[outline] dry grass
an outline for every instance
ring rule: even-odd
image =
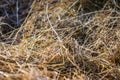
[[[14,36],[10,37],[11,38],[10,43],[7,44],[8,41],[0,42],[0,80],[120,80],[120,23],[119,5],[117,1],[109,0],[105,1],[103,0],[104,4],[100,2],[96,8],[95,2],[99,0],[90,0],[92,1],[84,0],[87,2],[82,2],[82,0],[34,0],[33,2],[27,1],[32,3],[29,9],[27,16],[21,26],[10,32],[11,35],[15,30]],[[19,20],[23,18],[18,19],[17,14],[16,15],[16,22],[18,25]],[[10,35],[6,33],[5,37],[1,37],[4,38],[10,36]],[[91,6],[92,9],[88,9],[87,5]],[[4,0],[0,2],[8,1]],[[11,26],[17,26],[16,24]],[[5,35],[1,33],[1,36]],[[10,1],[15,1],[13,0],[7,0]],[[1,27],[4,27],[1,25],[0,23]],[[9,26],[10,25],[8,21]],[[1,10],[1,5],[0,8]]]

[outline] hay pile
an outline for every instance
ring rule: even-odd
[[[35,0],[33,2],[29,1],[33,4],[25,10],[30,10],[27,12],[27,16],[22,24],[19,24],[10,43],[7,44],[6,41],[0,43],[0,79],[3,80],[119,80],[120,78],[120,23],[119,5],[117,0],[102,0],[102,2],[96,3],[99,0],[85,0],[87,2],[81,2],[84,0]],[[10,30],[11,34],[15,30]],[[7,36],[11,36],[8,33]],[[17,39],[20,42],[16,42]],[[0,2],[4,2],[4,0]],[[90,6],[89,8],[86,6]],[[15,25],[9,24],[15,26]]]

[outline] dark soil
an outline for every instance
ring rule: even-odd
[[[27,15],[27,14],[29,11],[31,5],[33,1],[34,0],[0,0],[0,24],[1,22],[0,27],[0,41],[4,41],[12,39],[14,36],[15,32],[17,32],[17,31]],[[13,35],[11,34],[12,32],[13,34]]]

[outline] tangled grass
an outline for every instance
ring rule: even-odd
[[[3,80],[119,80],[120,78],[120,35],[119,37],[120,31],[119,6],[118,2],[114,0],[103,0],[104,4],[102,3],[97,4],[95,0],[90,2],[87,0],[83,0],[87,2],[82,2],[82,0],[34,0],[31,6],[26,18],[22,24],[19,28],[15,29],[16,31],[13,36],[10,43],[5,43],[8,41],[0,42],[0,79]],[[92,6],[91,9],[83,6],[88,6],[86,5]],[[96,8],[95,2],[98,6]],[[14,32],[13,29],[10,33]],[[8,33],[6,36],[10,36]],[[7,0],[2,0],[5,1]],[[13,0],[8,0],[11,1]],[[17,25],[12,25],[15,26]]]

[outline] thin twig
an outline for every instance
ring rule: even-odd
[[[48,4],[47,2],[46,11],[47,18],[51,28],[57,37],[60,43],[61,41],[62,43],[62,41],[59,36],[55,29],[53,27],[53,25],[52,25],[48,15]]]

